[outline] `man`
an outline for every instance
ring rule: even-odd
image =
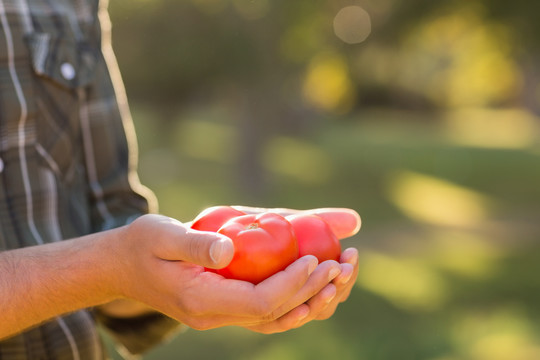
[[[0,0],[0,359],[101,359],[106,357],[96,331],[96,321],[108,327],[121,344],[132,354],[142,353],[170,334],[182,323],[197,329],[234,325],[265,333],[280,332],[300,326],[312,320],[328,318],[349,294],[357,275],[357,252],[348,248],[341,256],[341,263],[331,261],[320,264],[311,256],[301,258],[286,269],[256,286],[246,282],[227,280],[215,274],[203,271],[203,267],[218,268],[226,266],[233,256],[234,248],[230,239],[218,234],[190,230],[188,225],[160,215],[148,215],[156,210],[151,193],[139,184],[135,169],[136,157],[132,135],[132,125],[125,96],[110,45],[110,26],[105,4],[94,0]],[[344,237],[357,232],[361,221],[355,212],[344,209],[326,209],[335,215],[335,227],[341,227]],[[263,210],[242,208],[254,212]]]

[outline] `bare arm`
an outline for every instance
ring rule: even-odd
[[[24,248],[0,253],[0,309],[2,309],[2,320],[0,324],[0,339],[13,335],[29,327],[40,323],[61,314],[104,303],[113,299],[115,294],[114,285],[115,279],[110,275],[116,273],[113,253],[109,250],[109,241],[117,237],[121,230],[113,230],[77,239],[44,245]]]
[[[219,234],[194,231],[177,221],[163,216],[145,215],[128,226],[71,240],[0,253],[0,304],[3,320],[0,324],[0,339],[8,337],[56,316],[83,308],[99,305],[118,299],[136,300],[135,313],[154,309],[197,329],[207,329],[230,325],[243,326],[259,332],[273,332],[284,331],[301,325],[307,321],[328,316],[334,311],[336,305],[328,305],[340,287],[331,282],[354,272],[355,268],[346,262],[327,261],[317,266],[317,260],[310,256],[299,259],[285,270],[256,285],[241,281],[225,279],[214,273],[205,272],[203,266],[217,268],[226,266],[232,258],[234,250],[231,240]],[[347,290],[354,280],[347,282]]]

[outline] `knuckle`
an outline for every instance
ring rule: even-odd
[[[261,316],[266,320],[271,320],[275,319],[274,313],[275,315],[275,310],[273,306],[269,303],[267,302],[266,301],[262,307],[261,306],[260,312]]]
[[[266,321],[272,318],[273,314],[273,307],[268,301],[262,300],[258,300],[254,305],[252,311],[253,315],[257,317]]]
[[[192,257],[199,260],[208,261],[209,257],[208,246],[207,241],[204,241],[199,234],[188,231],[185,235],[188,246],[188,250]]]
[[[192,256],[199,259],[202,252],[201,247],[202,249],[202,243],[198,241],[197,240],[194,235],[188,232],[186,235],[186,240],[188,243],[188,250]]]

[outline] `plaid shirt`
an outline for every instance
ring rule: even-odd
[[[135,159],[132,126],[125,95],[110,44],[110,27],[106,6],[98,0],[0,0],[0,251],[53,242],[123,225],[140,215],[152,210],[152,195],[139,184],[135,171]],[[106,357],[96,330],[96,316],[88,309],[62,317],[0,342],[0,359],[101,359]],[[160,315],[122,321],[99,315],[99,319],[133,352],[140,352],[160,340],[176,323]]]

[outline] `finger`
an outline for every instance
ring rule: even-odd
[[[330,318],[335,312],[339,304],[347,300],[354,285],[356,280],[357,272],[356,270],[347,283],[340,285],[336,285],[336,296],[329,302],[328,306],[321,311],[321,312],[316,315],[315,320],[324,320]]]
[[[334,283],[338,286],[339,300],[340,302],[344,302],[348,298],[353,287],[356,281],[358,274],[358,251],[354,248],[347,248],[342,254],[340,259],[342,267],[342,273],[339,278],[336,279]]]
[[[310,305],[310,317],[304,323],[313,319],[320,320],[324,320],[330,318],[334,313],[339,303],[344,302],[348,297],[355,281],[357,272],[355,267],[348,263],[341,263],[341,273],[332,281],[333,289],[333,293],[328,289],[326,288],[314,297],[307,303]]]
[[[218,233],[193,230],[178,221],[171,219],[171,221],[161,223],[159,234],[160,246],[156,247],[156,255],[164,260],[177,261],[184,261],[211,268],[221,268],[227,266],[230,262],[234,254],[234,246],[230,238]]]
[[[337,298],[334,298],[322,311],[318,313],[314,320],[326,320],[332,317],[336,311],[338,306],[340,302]]]
[[[302,325],[304,319],[308,317],[310,312],[308,304],[302,304],[300,305],[281,317],[273,321],[254,325],[244,326],[246,328],[253,331],[265,334],[270,334],[288,331],[288,330],[296,328]]]
[[[343,263],[342,265],[341,263],[341,272],[333,281],[333,282],[337,287],[341,287],[345,285],[349,282],[351,278],[354,273],[355,269],[351,264],[347,263]]]
[[[358,266],[358,250],[355,248],[346,248],[342,253],[340,257],[340,262],[343,263],[348,263],[356,267]]]
[[[304,286],[298,293],[285,304],[271,313],[256,320],[247,318],[240,319],[240,318],[235,319],[238,325],[244,323],[242,326],[261,333],[272,333],[284,331],[301,326],[307,322],[313,320],[328,304],[336,294],[336,286],[330,283],[333,279],[337,276],[335,270],[339,273],[339,265],[334,261],[326,261],[317,267]]]
[[[334,312],[339,302],[336,298],[338,294],[337,293],[337,287],[333,284],[329,284],[320,291],[317,295],[310,299],[307,303],[310,309],[310,315],[301,321],[301,323],[297,325],[302,326],[308,322],[316,319],[320,320],[329,318]]]
[[[350,264],[346,263],[341,264],[342,268],[342,272],[339,276],[334,279],[333,283],[336,287],[336,293],[334,297],[326,300],[328,303],[326,307],[322,309],[315,317],[316,320],[324,320],[330,318],[335,312],[339,304],[347,300],[354,285],[356,281],[357,273],[358,273],[357,269]]]
[[[253,214],[265,212],[273,212],[283,216],[287,216],[302,213],[317,215],[327,222],[334,233],[340,240],[354,235],[361,229],[361,217],[356,211],[346,208],[321,208],[306,210],[298,210],[286,208],[265,208],[241,206],[231,206],[235,209],[249,214]]]
[[[266,212],[270,212],[279,214],[280,215],[285,217],[286,216],[296,214],[302,212],[301,210],[298,210],[286,208],[270,208],[254,207],[235,205],[230,207],[243,212],[247,214],[258,214]]]
[[[335,278],[338,276],[341,270],[339,264],[331,259],[320,264],[315,270],[303,287],[292,297],[284,304],[274,311],[274,319],[282,316],[300,304],[307,302],[316,295]]]
[[[355,235],[361,229],[361,217],[356,211],[346,208],[321,208],[317,209],[307,210],[306,213],[316,215],[322,218],[330,227],[334,233],[340,240]]]
[[[255,323],[273,318],[275,310],[288,301],[305,285],[311,274],[316,269],[318,261],[314,256],[306,256],[290,264],[285,270],[281,271],[267,279],[257,285],[245,281],[226,279],[216,274],[206,273],[202,274],[198,283],[197,293],[192,296],[204,296],[205,302],[197,305],[204,308],[206,303],[211,304],[207,308],[212,310],[212,314],[246,318],[250,323]],[[305,301],[301,301],[290,308],[292,309]]]
[[[295,261],[284,270],[277,273],[261,282],[256,287],[256,295],[261,298],[266,300],[269,307],[273,313],[285,303],[289,303],[290,307],[285,311],[280,314],[281,315],[306,301],[301,295],[299,297],[299,292],[305,288],[308,283],[313,282],[312,278],[314,273],[317,278],[317,274],[321,272],[319,268],[317,258],[311,255],[307,255]]]

